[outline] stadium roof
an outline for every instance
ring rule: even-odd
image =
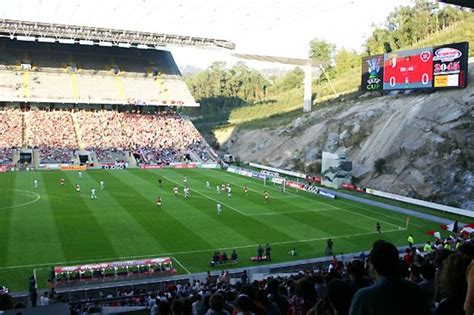
[[[236,47],[234,43],[226,40],[200,37],[147,32],[118,29],[93,27],[73,25],[25,21],[2,19],[0,21],[0,36],[29,41],[59,42],[72,44],[76,43],[90,45],[116,46],[127,47],[151,48],[169,45],[204,47],[215,47],[233,50]]]
[[[310,65],[314,67],[325,66],[328,64],[326,63],[317,61],[309,59],[292,58],[286,57],[282,57],[263,55],[247,54],[233,53],[232,55],[238,58],[250,60],[262,61],[265,62],[272,62],[291,65],[305,66]]]

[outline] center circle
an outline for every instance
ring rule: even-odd
[[[15,189],[0,188],[0,206],[0,210],[4,210],[26,206],[32,204],[36,202],[40,199],[40,195],[37,193],[32,191]],[[11,204],[8,206],[2,206],[7,204]]]

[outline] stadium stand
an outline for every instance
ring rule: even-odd
[[[0,164],[8,164],[12,162],[12,149],[17,148],[22,146],[22,114],[20,111],[9,108],[6,108],[0,111]]]
[[[162,50],[150,50],[128,49],[113,47],[70,45],[43,43],[32,43],[17,41],[1,38],[0,43],[0,82],[7,82],[0,85],[0,99],[8,101],[27,100],[34,100],[44,102],[93,103],[167,105],[180,105],[197,106],[185,84],[180,78],[180,72],[172,57],[170,52]]]
[[[255,314],[366,314],[374,310],[370,303],[383,298],[384,304],[378,306],[376,314],[400,314],[403,308],[403,314],[471,314],[473,309],[471,292],[474,263],[474,240],[471,235],[453,235],[444,239],[437,239],[430,248],[420,245],[397,250],[390,242],[376,241],[368,257],[364,254],[349,256],[340,255],[325,258],[309,265],[299,265],[298,271],[293,267],[275,268],[272,274],[263,275],[256,273],[249,275],[245,269],[235,272],[222,271],[167,280],[154,283],[132,284],[110,287],[89,288],[85,291],[57,292],[54,288],[44,292],[42,298],[38,298],[38,305],[47,305],[68,302],[72,314],[83,314],[87,312],[108,312],[112,309],[124,311],[141,309],[150,314],[213,314],[217,312],[224,314],[237,314],[241,312],[249,312]],[[22,298],[17,298],[9,304],[12,308],[15,302],[25,305],[31,302]],[[363,298],[376,290],[389,290],[384,294]],[[393,282],[387,286],[383,285],[387,281]],[[390,313],[387,309],[395,311]]]
[[[128,157],[124,151],[132,151],[139,163],[161,164],[192,159],[199,161],[216,161],[215,156],[210,153],[210,148],[190,121],[170,112],[170,106],[197,106],[185,83],[181,79],[179,70],[170,52],[163,50],[147,50],[94,46],[54,44],[41,42],[24,42],[0,38],[0,101],[4,101],[0,115],[0,134],[6,135],[0,139],[0,164],[13,163],[13,148],[30,148],[39,150],[40,163],[74,163],[78,149],[96,154],[90,156],[102,163],[125,162]],[[13,106],[20,101],[21,109]],[[140,106],[146,106],[147,110],[140,110]]]
[[[123,112],[108,110],[89,111],[85,110],[51,110],[32,106],[31,110],[7,109],[0,112],[0,132],[8,136],[2,138],[0,145],[0,156],[2,163],[11,162],[12,148],[22,146],[22,134],[26,134],[24,146],[39,149],[42,163],[72,163],[74,150],[83,149],[95,152],[99,162],[114,162],[127,160],[123,151],[134,151],[140,158],[141,162],[149,164],[166,164],[187,159],[192,155],[196,161],[216,161],[210,153],[210,148],[192,123],[182,117],[170,112],[159,112],[155,114],[140,114],[136,112]],[[22,116],[25,121],[23,130]]]

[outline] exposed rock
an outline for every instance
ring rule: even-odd
[[[361,98],[356,102],[349,101],[331,106],[326,106],[300,118],[295,119],[289,126],[271,126],[272,130],[268,129],[234,131],[229,140],[220,147],[229,147],[231,153],[240,157],[243,162],[261,161],[274,166],[316,172],[320,171],[320,156],[322,151],[343,152],[353,163],[353,174],[362,185],[373,188],[474,210],[474,66],[470,64],[470,84],[466,89],[441,91],[429,94],[415,93],[408,95],[396,94],[371,98]],[[386,159],[387,173],[380,176],[374,177],[374,161],[380,158]]]

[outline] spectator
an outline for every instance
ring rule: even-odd
[[[428,303],[419,287],[405,280],[401,279],[400,272],[400,266],[398,250],[393,244],[383,241],[376,241],[369,256],[369,267],[375,278],[376,283],[369,287],[361,289],[354,296],[350,309],[350,315],[389,315],[393,314],[416,315],[427,315],[431,314]]]
[[[202,295],[198,293],[195,297],[195,300],[192,305],[192,315],[204,315],[205,311],[204,304],[202,300]]]
[[[45,291],[41,297],[40,300],[40,305],[43,306],[48,305],[50,301],[48,296],[48,292]]]
[[[244,270],[241,276],[241,280],[242,284],[246,284],[248,281],[248,277],[247,270]]]
[[[448,257],[444,262],[444,266],[441,275],[441,279],[440,283],[441,291],[444,297],[441,301],[436,310],[436,315],[464,315],[464,303],[466,298],[467,290],[466,271],[472,260],[469,256],[463,253],[457,252]]]
[[[236,252],[236,250],[233,250],[231,255],[231,259],[233,262],[237,262],[238,258],[238,256]]]
[[[211,296],[209,303],[210,307],[209,309],[206,313],[206,315],[230,315],[228,311],[224,310],[225,299],[224,298],[220,293],[216,293]]]
[[[464,304],[464,309],[468,315],[474,313],[474,259],[472,259],[466,271],[466,275],[467,289],[466,298]]]
[[[353,293],[351,289],[348,284],[344,281],[340,279],[334,279],[328,282],[327,289],[327,299],[330,303],[332,307],[336,312],[337,315],[348,315],[351,303]]]
[[[12,296],[8,293],[8,289],[4,286],[0,286],[0,310],[8,310],[13,308],[13,300]]]
[[[371,284],[370,283],[365,277],[364,263],[360,260],[354,260],[350,262],[349,262],[347,266],[347,272],[349,279],[349,287],[352,291],[352,294],[355,294],[359,289],[367,287]]]
[[[316,292],[314,283],[308,278],[298,279],[296,286],[295,295],[292,299],[290,303],[290,315],[303,315],[307,313],[316,303],[318,297]]]
[[[235,315],[250,315],[252,314],[251,309],[252,302],[250,298],[246,295],[245,294],[241,294],[237,297],[236,304],[236,308],[234,314]]]
[[[281,295],[280,292],[280,281],[276,279],[271,279],[267,281],[267,286],[268,296],[269,300],[275,302],[278,307],[281,314],[288,314],[289,306],[289,304],[285,296]]]
[[[423,280],[420,282],[418,284],[422,290],[430,306],[430,308],[434,308],[434,284],[435,268],[433,264],[429,261],[425,261],[421,266],[420,270]]]

